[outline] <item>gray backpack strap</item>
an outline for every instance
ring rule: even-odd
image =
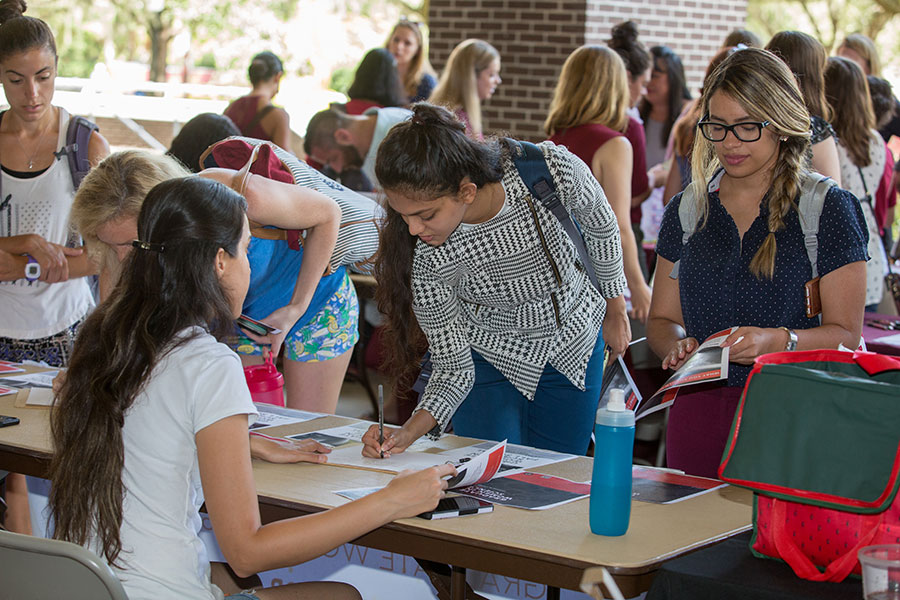
[[[801,190],[798,208],[799,220],[804,237],[804,241],[808,257],[812,267],[812,278],[818,277],[817,258],[817,253],[819,222],[827,193],[836,182],[825,176],[808,172],[803,175],[801,183]]]
[[[695,191],[696,186],[689,184],[682,193],[678,211],[681,227],[683,231],[682,246],[682,250],[686,245],[689,238],[695,231],[699,221],[699,205],[697,196]],[[680,259],[674,263],[671,273],[668,275],[672,279],[678,279]]]

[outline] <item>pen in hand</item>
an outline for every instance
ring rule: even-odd
[[[383,387],[380,383],[378,386],[378,403],[379,435],[379,446],[382,446],[384,442],[384,434],[383,430],[384,426],[384,408]],[[383,450],[380,450],[380,457],[384,458]]]

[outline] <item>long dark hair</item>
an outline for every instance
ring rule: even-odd
[[[830,122],[832,119],[831,108],[826,100],[825,93],[824,73],[827,57],[826,50],[818,40],[808,34],[797,31],[780,31],[773,36],[765,48],[783,60],[795,75],[798,86],[803,94],[805,105],[810,114]]]
[[[37,18],[24,16],[27,6],[24,0],[0,0],[0,61],[4,60],[10,56],[36,48],[48,48],[56,58],[57,50],[53,34],[46,22]]]
[[[465,126],[447,109],[425,103],[414,104],[412,119],[394,126],[379,146],[375,168],[376,176],[387,194],[398,193],[427,202],[448,194],[456,194],[462,181],[467,178],[479,188],[501,179],[501,147],[497,140],[477,141],[465,135]],[[421,355],[424,339],[412,310],[413,299],[411,285],[412,265],[416,238],[411,236],[403,217],[388,205],[381,229],[380,242],[375,264],[375,276],[379,283],[376,298],[379,310],[386,316],[385,338],[386,366],[401,381],[416,364]]]
[[[396,61],[391,53],[386,48],[377,48],[367,52],[357,69],[352,83],[347,92],[348,96],[352,99],[359,99],[372,101],[384,107],[396,107],[406,105],[407,97],[397,70]]]
[[[665,70],[669,85],[668,114],[661,132],[661,146],[666,147],[672,127],[679,116],[685,101],[691,99],[691,94],[687,86],[683,65],[679,56],[667,46],[653,46],[650,51],[653,59],[653,71]],[[638,104],[639,114],[644,121],[648,118],[652,108],[651,104],[644,97]]]
[[[204,326],[220,339],[233,330],[231,303],[214,270],[214,260],[220,248],[235,256],[242,235],[246,201],[226,186],[207,179],[191,177],[161,182],[149,192],[138,217],[138,237],[153,249],[134,249],[126,260],[120,279],[110,297],[87,318],[76,340],[67,376],[50,421],[55,453],[49,470],[53,483],[48,502],[56,523],[53,537],[83,545],[95,534],[108,564],[115,564],[121,549],[120,529],[122,524],[124,451],[122,431],[126,414],[158,362],[169,351],[191,339],[177,334],[190,326]]]

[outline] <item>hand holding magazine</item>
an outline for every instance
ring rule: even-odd
[[[713,334],[702,342],[696,350],[649,399],[643,401],[621,357],[607,368],[604,376],[599,407],[603,407],[608,401],[610,389],[618,388],[625,390],[626,406],[635,411],[636,420],[666,408],[673,403],[679,389],[684,386],[713,381],[727,379],[730,348],[721,346],[722,342],[737,328],[733,327]]]

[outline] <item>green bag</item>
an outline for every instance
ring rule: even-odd
[[[722,480],[754,490],[754,535],[750,545],[755,555],[783,559],[803,579],[837,581],[860,569],[855,552],[864,545],[900,542],[900,428],[900,359],[871,353],[819,350],[768,354],[758,358],[745,387],[718,473]]]

